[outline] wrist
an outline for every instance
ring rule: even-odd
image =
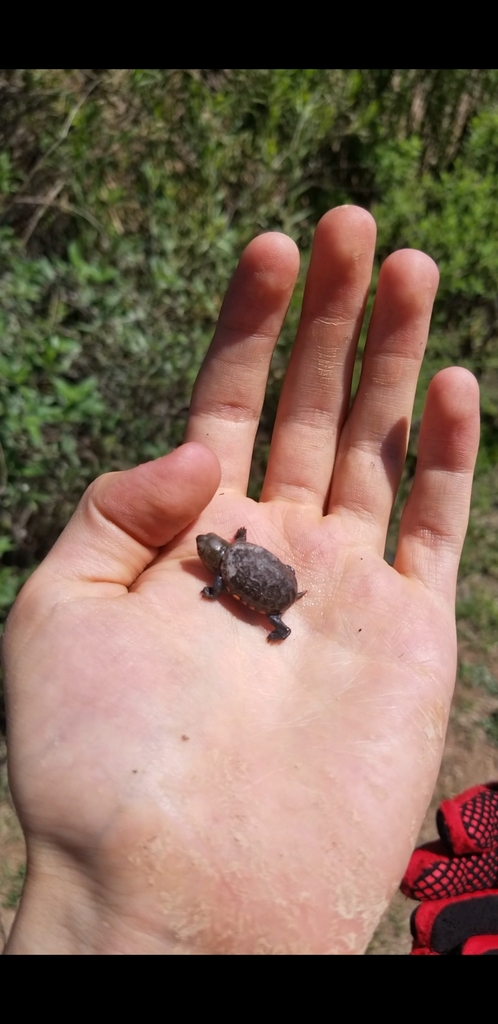
[[[50,852],[40,857],[29,858],[25,883],[19,907],[4,951],[6,955],[150,955],[166,954],[171,951],[166,938],[148,933],[146,926],[121,910],[121,900],[103,892],[81,867],[64,854]]]

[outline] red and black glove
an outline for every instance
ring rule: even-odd
[[[498,955],[498,781],[472,788],[441,804],[436,817],[440,841],[423,845],[414,851],[401,885],[402,893],[422,903],[412,914],[411,925],[413,940],[412,955]]]

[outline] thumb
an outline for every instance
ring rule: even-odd
[[[159,548],[167,544],[200,514],[212,498],[220,482],[220,468],[216,455],[202,444],[191,442],[183,445],[168,455],[126,471],[106,474],[96,479],[86,491],[69,523],[36,573],[39,582],[47,576],[92,582],[109,582],[130,586],[156,556]]]

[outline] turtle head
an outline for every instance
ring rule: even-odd
[[[229,545],[223,538],[213,533],[196,536],[197,549],[199,556],[206,567],[214,574],[218,573],[222,559]]]

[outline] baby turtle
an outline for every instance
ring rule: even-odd
[[[268,641],[282,640],[289,636],[291,630],[282,621],[281,614],[307,592],[298,592],[295,572],[292,567],[283,563],[265,548],[246,542],[246,528],[239,528],[232,543],[213,533],[198,535],[196,539],[198,554],[207,569],[215,574],[213,585],[204,587],[201,593],[206,598],[217,599],[222,592],[226,591],[252,609],[266,614],[274,629],[267,637]]]

